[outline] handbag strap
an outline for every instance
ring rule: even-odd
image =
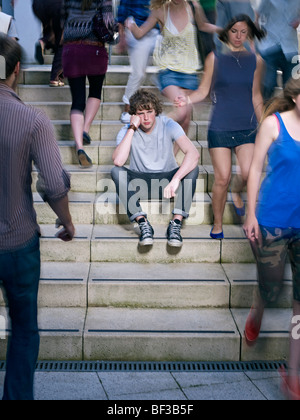
[[[97,6],[96,11],[99,11],[101,9],[103,2],[103,0],[96,0],[97,2]]]

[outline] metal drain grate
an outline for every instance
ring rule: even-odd
[[[64,362],[56,361],[42,361],[37,363],[36,371],[41,372],[248,372],[266,372],[277,371],[283,365],[287,368],[286,362],[281,361],[264,361],[242,362],[116,362],[118,361],[110,362],[101,361],[95,362],[84,362],[68,361]],[[5,371],[6,364],[4,361],[0,363],[0,371]]]

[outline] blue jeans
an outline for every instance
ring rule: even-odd
[[[278,76],[277,71],[282,69],[283,77],[283,84],[285,85],[289,80],[292,76],[293,69],[297,64],[292,64],[292,54],[290,61],[286,58],[281,48],[278,49],[265,54],[261,54],[265,62],[266,66],[266,70],[264,82],[264,98],[266,101],[272,98],[274,94],[275,90],[277,86],[277,78]],[[296,56],[297,52],[293,55]]]
[[[38,291],[40,276],[40,250],[39,239],[36,235],[24,248],[11,252],[0,252],[0,280],[2,281],[9,309],[9,314],[11,322],[11,333],[8,342],[6,375],[5,379],[3,400],[33,400],[33,386],[35,369],[39,351],[39,346],[40,342],[37,317],[37,305]]]
[[[163,189],[170,183],[174,176],[178,172],[178,168],[170,172],[162,173],[140,173],[132,171],[124,167],[113,167],[111,174],[112,178],[116,186],[116,190],[120,200],[125,208],[128,216],[131,222],[135,221],[137,217],[142,216],[147,217],[147,213],[144,213],[140,205],[140,200],[163,199]],[[173,215],[181,215],[185,219],[189,217],[189,212],[192,205],[194,195],[196,190],[196,186],[199,173],[198,166],[183,179],[175,201],[175,207],[173,211]]]

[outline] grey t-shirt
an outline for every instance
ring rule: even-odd
[[[170,118],[163,116],[158,116],[156,119],[156,125],[151,133],[147,134],[140,129],[135,132],[132,143],[130,158],[130,170],[143,173],[155,173],[170,172],[178,168],[178,166],[174,154],[174,142],[176,141],[185,134],[181,126]],[[119,133],[117,137],[117,146],[121,143],[128,131],[129,125],[125,125]]]

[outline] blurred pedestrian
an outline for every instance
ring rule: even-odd
[[[14,18],[11,16],[2,12],[0,6],[0,33],[6,34],[7,35],[17,40],[19,39],[16,27]]]
[[[0,279],[3,285],[11,319],[11,332],[8,342],[6,362],[6,373],[3,400],[32,400],[34,375],[39,349],[39,335],[37,313],[37,303],[40,274],[40,232],[36,218],[31,187],[32,181],[31,173],[33,164],[37,167],[44,184],[43,198],[47,201],[59,218],[64,227],[57,237],[65,241],[72,240],[75,232],[68,206],[68,194],[70,187],[70,177],[63,169],[59,150],[52,125],[44,113],[32,107],[26,106],[15,93],[18,85],[22,52],[18,43],[7,36],[0,35],[0,55],[6,59],[6,80],[0,80],[0,243]]]
[[[259,52],[265,61],[266,67],[266,73],[264,79],[264,99],[269,100],[274,94],[278,78],[278,70],[282,71],[283,84],[285,85],[292,76],[293,70],[298,63],[299,47],[297,29],[300,23],[300,4],[299,0],[262,0],[260,6],[257,11],[260,25],[267,31],[267,35],[265,39],[260,42],[257,47]]]
[[[64,79],[62,64],[62,38],[63,28],[61,16],[62,0],[33,0],[32,8],[35,15],[42,23],[43,27],[43,36],[36,44],[35,53],[35,57],[39,64],[44,64],[44,58],[43,54],[45,49],[51,49],[54,51],[54,55],[50,78],[50,87],[60,87],[64,86],[63,78]]]
[[[87,145],[91,143],[91,139],[89,135],[90,128],[99,110],[101,102],[102,89],[108,66],[108,54],[104,44],[100,41],[93,31],[92,22],[94,16],[99,5],[98,0],[64,0],[64,17],[65,21],[64,34],[63,62],[64,74],[68,78],[72,96],[71,119],[71,124],[75,140],[79,163],[82,168],[88,168],[93,165],[92,161],[83,149],[83,144]],[[112,0],[107,0],[101,4],[108,10],[112,10]],[[89,96],[86,101],[86,77],[89,81]]]
[[[125,124],[131,123],[130,122],[131,117],[129,113],[131,96],[140,88],[145,78],[146,70],[150,56],[153,52],[159,32],[158,27],[151,30],[144,38],[137,40],[128,29],[125,28],[125,22],[129,17],[133,18],[137,25],[140,26],[146,22],[150,14],[150,0],[143,1],[139,0],[121,0],[118,12],[118,21],[120,25],[120,34],[121,40],[117,50],[121,53],[128,49],[130,64],[132,67],[132,71],[128,81],[123,99],[125,105],[125,109],[121,116],[121,122]]]
[[[262,115],[263,101],[261,90],[261,80],[263,68],[263,62],[261,57],[246,49],[245,45],[247,41],[252,41],[256,38],[261,38],[264,34],[259,31],[251,19],[245,15],[240,15],[231,20],[220,36],[226,50],[221,54],[216,52],[209,55],[206,61],[204,75],[199,89],[188,97],[177,98],[176,102],[177,106],[185,106],[203,101],[211,92],[213,104],[213,110],[208,132],[208,145],[214,169],[215,182],[213,188],[213,201],[214,225],[210,235],[214,239],[223,239],[223,216],[227,199],[227,194],[231,179],[232,167],[232,149],[236,154],[241,174],[233,179],[231,190],[231,198],[237,214],[241,216],[245,216],[245,204],[240,195],[247,182],[250,167],[253,155],[257,125]]]
[[[214,34],[207,33],[205,32],[199,31],[200,33],[200,38],[201,42],[200,53],[201,59],[203,63],[205,62],[206,58],[211,52],[215,50]],[[199,0],[202,7],[204,11],[206,17],[209,23],[214,24],[216,24],[217,13],[216,12],[216,0]]]
[[[196,31],[194,15],[190,4],[185,0],[152,0],[151,5],[152,13],[146,23],[139,28],[136,24],[128,22],[129,28],[137,39],[141,39],[159,23],[162,31],[162,36],[156,47],[154,55],[155,64],[159,67],[159,86],[163,94],[173,103],[177,96],[197,90],[199,83],[197,71],[200,69],[200,63],[197,45],[196,44]],[[182,109],[176,108],[170,117],[179,123],[187,135],[190,125],[192,107],[187,107]],[[195,9],[195,16],[199,29],[212,33],[216,32],[219,29],[214,25],[208,23],[205,17],[203,10],[198,2],[194,0],[193,5]]]
[[[250,344],[255,342],[258,338],[260,331],[265,307],[276,302],[282,288],[287,256],[290,257],[293,275],[293,293],[294,297],[293,312],[297,324],[300,318],[300,169],[299,165],[300,155],[300,79],[291,79],[286,85],[283,96],[275,99],[267,110],[256,141],[254,156],[250,171],[248,185],[248,215],[244,226],[245,232],[250,241],[257,262],[260,296],[254,304],[248,317],[245,329],[246,340]],[[288,372],[281,371],[283,391],[289,399],[300,400],[299,368],[300,364],[300,341],[298,336],[294,337],[293,330],[295,326],[292,321],[290,344],[290,352]],[[261,178],[267,155],[269,163],[266,177],[260,189]]]

